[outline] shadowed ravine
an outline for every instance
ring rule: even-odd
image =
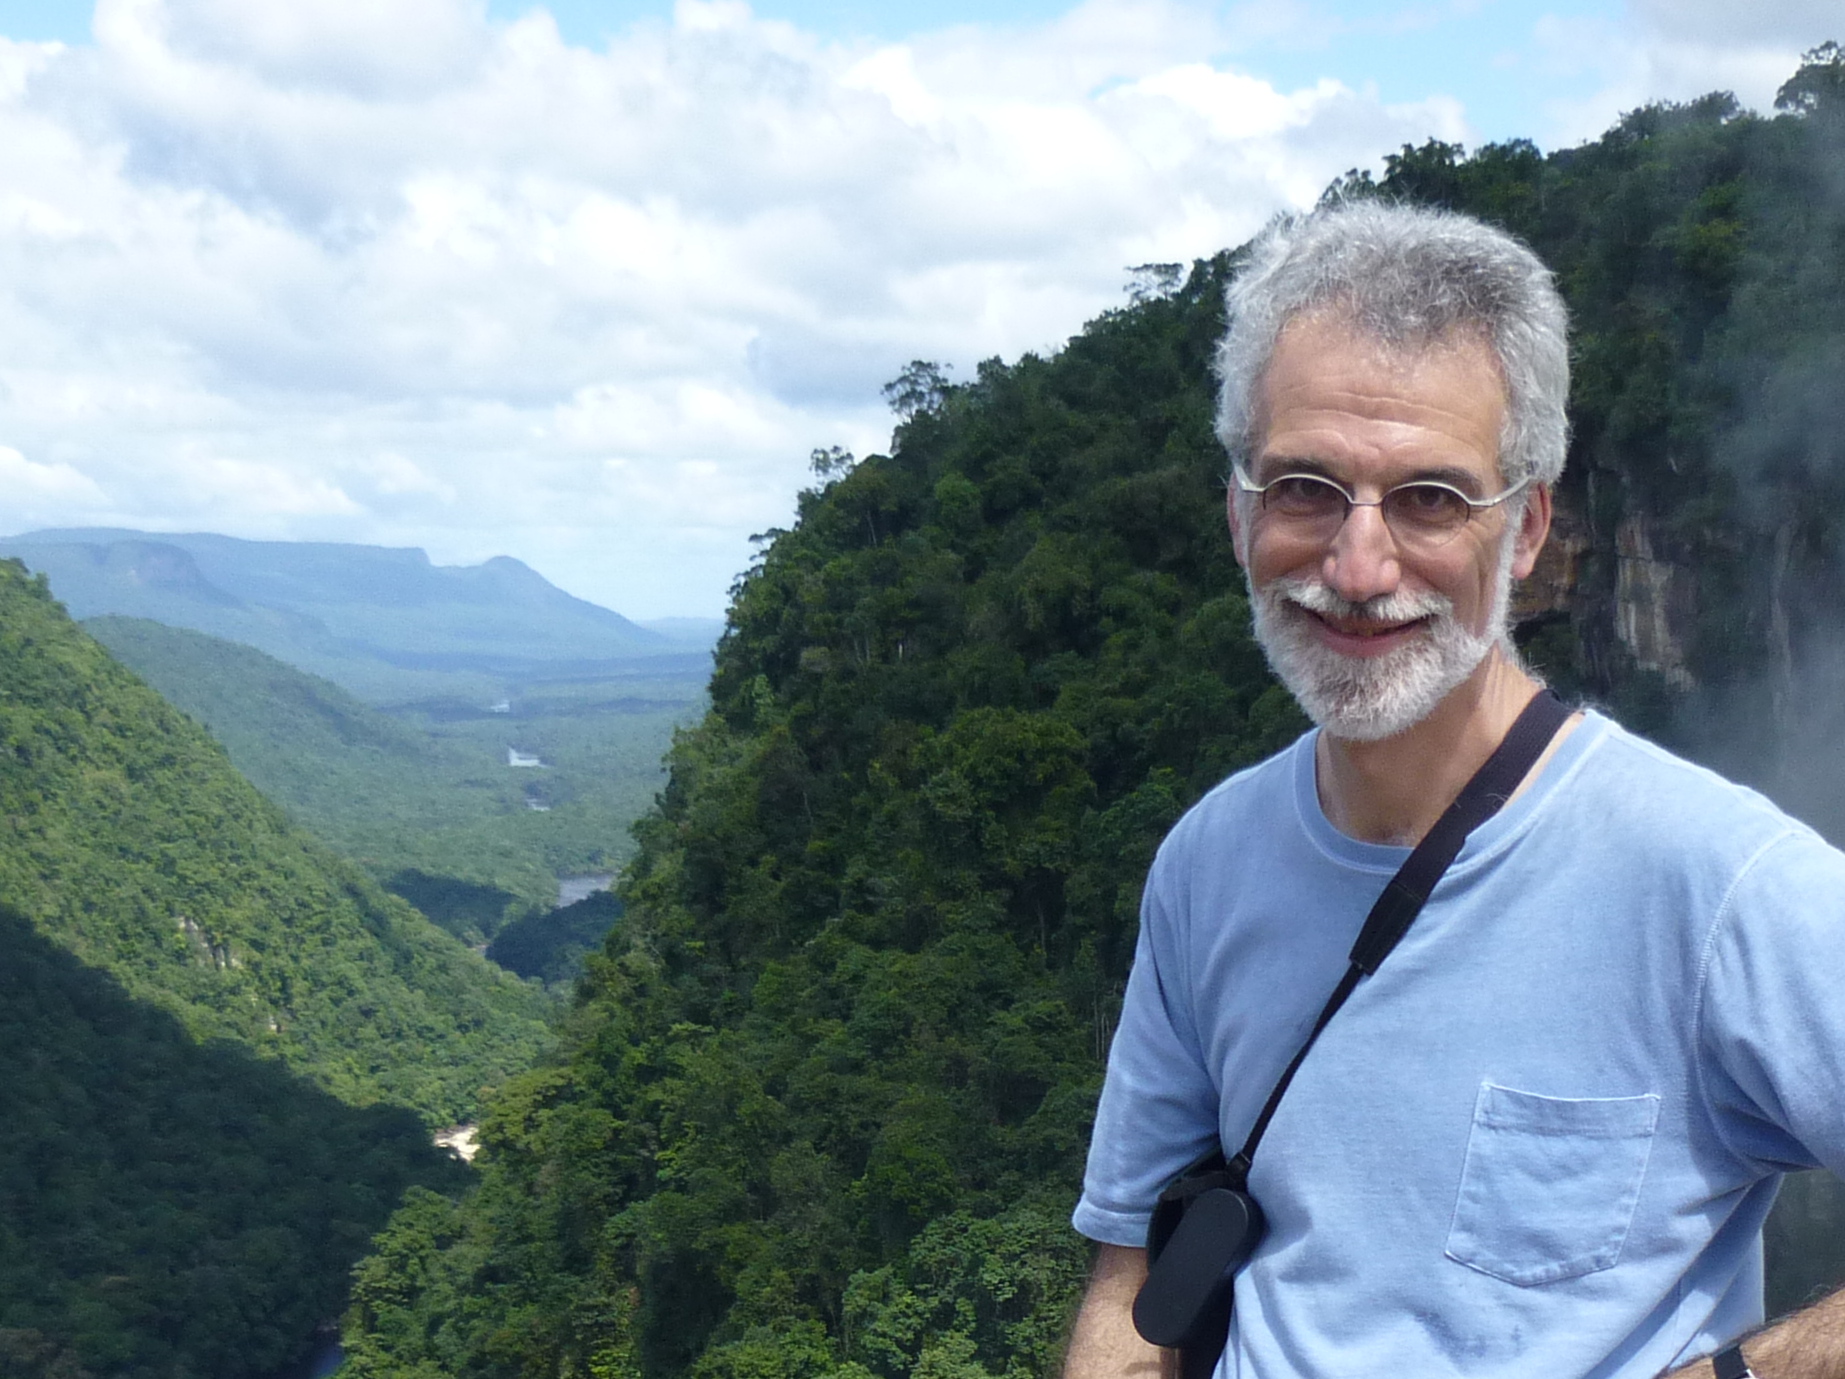
[[[468,1172],[433,1145],[415,1113],[385,1106],[354,1108],[234,1043],[196,1043],[170,1014],[130,997],[112,977],[77,961],[12,911],[0,908],[0,1224],[0,1373],[55,1374],[58,1354],[88,1373],[132,1379],[183,1374],[228,1379],[269,1374],[308,1357],[317,1325],[340,1314],[346,1274],[411,1183],[455,1191]],[[27,1355],[49,1344],[50,1352],[37,1368]]]

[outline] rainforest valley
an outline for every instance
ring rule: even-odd
[[[888,390],[901,420],[888,455],[815,454],[816,485],[737,585],[703,723],[681,734],[620,890],[627,909],[579,989],[554,1053],[489,1099],[479,1186],[461,1198],[416,1188],[359,1270],[346,1331],[350,1372],[365,1379],[570,1376],[724,1379],[981,1379],[1051,1375],[1088,1256],[1066,1223],[1134,936],[1140,878],[1162,833],[1206,787],[1288,742],[1304,724],[1251,643],[1243,588],[1221,526],[1223,456],[1211,432],[1210,360],[1235,251],[1202,262],[1136,269],[1131,298],[1050,356],[986,362],[965,382],[918,362]],[[1771,792],[1839,840],[1845,838],[1839,683],[1845,557],[1845,55],[1831,43],[1809,54],[1770,117],[1746,113],[1727,95],[1633,111],[1597,142],[1545,155],[1530,144],[1404,147],[1379,179],[1352,173],[1329,194],[1403,198],[1475,212],[1525,237],[1557,271],[1575,318],[1574,440],[1551,551],[1519,606],[1523,650],[1561,689]],[[1811,1177],[1796,1183],[1770,1239],[1776,1307],[1845,1272],[1838,1192]]]
[[[969,379],[919,360],[886,389],[899,423],[887,455],[815,451],[813,485],[737,582],[703,717],[672,677],[521,670],[525,709],[480,665],[414,669],[307,648],[361,688],[424,686],[391,711],[221,636],[271,637],[278,656],[311,621],[203,595],[196,560],[250,558],[249,544],[202,536],[177,555],[132,533],[45,533],[19,550],[120,593],[157,567],[218,621],[189,631],[98,603],[88,632],[20,562],[0,563],[0,1379],[275,1379],[307,1359],[319,1329],[344,1313],[345,1375],[374,1379],[1049,1379],[1089,1260],[1069,1223],[1152,850],[1183,809],[1226,774],[1276,751],[1306,726],[1251,641],[1245,592],[1222,527],[1224,457],[1211,431],[1210,363],[1237,252],[1133,269],[1128,297],[1053,354],[983,362]],[[1723,95],[1632,112],[1596,142],[1546,155],[1530,144],[1410,146],[1327,193],[1451,205],[1510,227],[1555,267],[1574,315],[1573,443],[1550,547],[1516,607],[1522,651],[1560,690],[1746,782],[1845,842],[1845,389],[1845,51],[1813,50],[1764,117]],[[1770,1305],[1780,1310],[1845,1277],[1845,1191],[1815,1173],[1794,1177],[1769,1228]],[[400,551],[389,559],[432,587],[480,582],[618,640],[641,635],[506,563],[446,574]],[[662,790],[626,840],[600,834],[654,788],[633,744],[681,719]],[[632,854],[617,889],[552,909],[558,871],[608,868]],[[478,1119],[481,1150],[470,1168],[431,1141]],[[524,757],[581,755],[547,777]],[[331,571],[347,553],[284,551]]]

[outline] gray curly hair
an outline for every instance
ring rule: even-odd
[[[1227,288],[1228,328],[1218,348],[1216,370],[1220,381],[1217,433],[1235,463],[1245,465],[1258,439],[1257,392],[1284,326],[1303,313],[1323,312],[1350,322],[1388,347],[1415,350],[1461,334],[1477,334],[1491,346],[1508,393],[1498,460],[1505,482],[1553,483],[1563,469],[1568,444],[1567,312],[1550,272],[1527,246],[1505,232],[1455,213],[1368,200],[1336,203],[1308,214],[1280,216],[1253,242],[1247,263]]]

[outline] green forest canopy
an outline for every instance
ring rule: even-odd
[[[420,907],[437,894],[417,878],[443,878],[499,895],[486,905],[432,905],[423,912],[473,942],[485,942],[509,914],[554,905],[558,875],[614,870],[627,855],[627,830],[664,782],[658,761],[676,724],[695,715],[703,687],[688,676],[661,675],[530,686],[504,714],[486,711],[487,702],[438,701],[435,712],[375,710],[335,684],[245,645],[139,618],[98,616],[82,624],[111,653],[209,731],[248,780],[318,838]],[[509,744],[540,756],[549,764],[541,770],[508,769]]]
[[[299,830],[243,780],[207,735],[109,657],[16,562],[0,563],[0,1107],[0,1373],[11,1379],[257,1379],[303,1357],[316,1330],[343,1307],[351,1268],[409,1186],[457,1191],[469,1174],[430,1143],[429,1128],[473,1112],[482,1087],[530,1063],[547,1036],[543,996],[472,954]]]
[[[385,1101],[418,1110],[434,1124],[461,1118],[475,1106],[478,1089],[529,1063],[544,1041],[544,997],[467,950],[301,831],[239,776],[218,746],[76,627],[18,562],[0,561],[0,813],[0,898],[80,960],[113,975],[130,994],[168,1010],[198,1039],[228,1038],[271,1056],[353,1105]]]
[[[470,1175],[429,1141],[428,1126],[472,1114],[480,1086],[530,1062],[548,1005],[435,933],[260,799],[193,725],[170,711],[69,624],[41,587],[10,564],[0,571],[1,804],[11,827],[0,847],[0,1091],[0,1373],[14,1379],[261,1377],[302,1358],[318,1327],[343,1309],[351,1267],[408,1185],[457,1191]],[[512,914],[511,963],[553,982],[568,980],[620,907],[613,898],[547,915],[557,872],[605,865],[658,773],[649,761],[681,706],[632,698],[671,681],[629,678],[629,700],[607,705],[609,685],[593,683],[522,697],[520,714],[476,724],[395,719],[252,648],[141,620],[103,617],[87,628],[218,736],[240,767],[325,839],[405,890],[475,903],[434,908],[480,943]],[[510,730],[557,762],[540,786],[556,804],[542,814],[526,808],[532,785],[506,770],[503,737]],[[415,871],[417,863],[503,879],[526,894]]]
[[[892,389],[906,414],[889,454],[830,471],[737,586],[705,721],[674,746],[671,781],[622,885],[627,914],[582,987],[560,1051],[492,1099],[480,1189],[460,1203],[416,1193],[360,1270],[346,1335],[355,1376],[697,1376],[701,1379],[969,1379],[1050,1374],[1088,1253],[1067,1226],[1150,851],[1179,812],[1219,777],[1278,748],[1303,726],[1251,644],[1241,583],[1220,527],[1222,457],[1211,434],[1208,363],[1234,254],[1220,255],[1095,321],[1054,357],[987,362],[963,385],[919,364]],[[1714,718],[1765,693],[1785,704],[1821,654],[1816,613],[1839,607],[1845,442],[1834,380],[1845,358],[1845,63],[1833,45],[1811,54],[1771,119],[1742,112],[1727,95],[1632,112],[1598,142],[1545,156],[1529,143],[1404,148],[1379,181],[1354,173],[1337,190],[1457,206],[1511,227],[1557,268],[1576,319],[1575,441],[1560,500],[1583,532],[1566,598],[1523,633],[1552,678],[1685,745],[1711,747]],[[1692,585],[1670,612],[1677,663],[1648,659],[1622,631],[1621,543],[1637,538]],[[1733,738],[1728,765],[1785,785],[1791,717],[1768,714],[1761,732]],[[1822,1241],[1799,1237],[1824,1214],[1778,1225],[1776,1299],[1797,1297]]]
[[[343,1308],[350,1269],[409,1186],[458,1191],[469,1176],[456,1160],[434,1149],[419,1116],[384,1104],[356,1109],[229,1040],[200,1044],[166,1011],[130,996],[108,975],[81,963],[4,905],[0,905],[0,1231],[0,1374],[9,1379],[234,1379],[268,1375],[303,1357],[317,1327]]]

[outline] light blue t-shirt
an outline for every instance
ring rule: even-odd
[[[1650,1376],[1712,1350],[1762,1318],[1761,1226],[1786,1169],[1845,1166],[1845,857],[1763,799],[1589,714],[1527,793],[1475,832],[1390,960],[1361,984],[1307,1057],[1258,1151],[1250,1185],[1270,1224],[1264,1243],[1238,1279],[1232,1336],[1219,1374],[1233,1379]],[[1337,980],[1368,909],[1408,851],[1358,842],[1331,827],[1317,801],[1312,733],[1278,756],[1223,783],[1183,818],[1163,845],[1147,881],[1139,944],[1101,1100],[1076,1228],[1101,1242],[1141,1246],[1158,1190],[1216,1142],[1234,1151]]]

